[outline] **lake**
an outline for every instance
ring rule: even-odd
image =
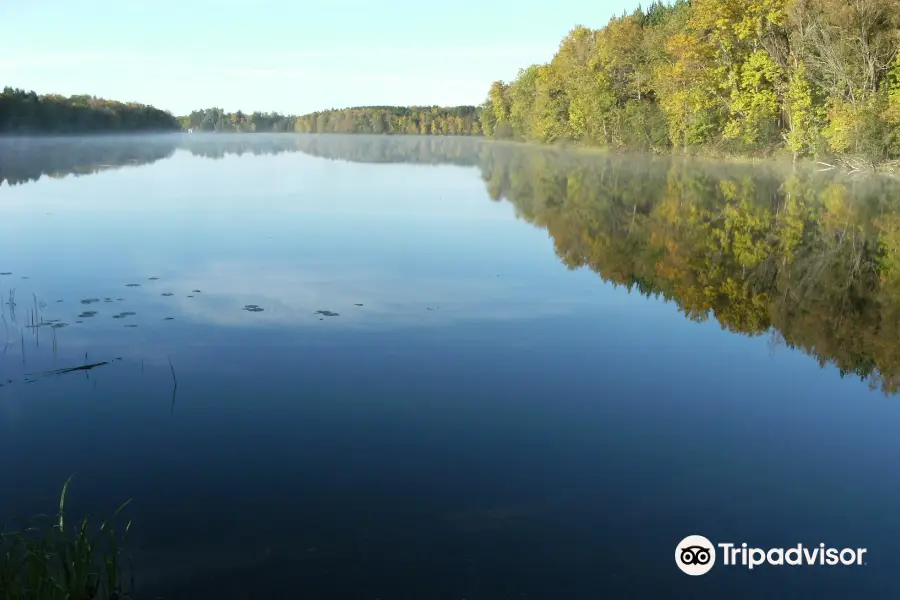
[[[0,374],[0,524],[57,510],[60,486],[73,473],[68,510],[105,516],[126,500],[139,591],[150,599],[275,598],[390,600],[475,600],[637,598],[897,598],[900,588],[894,569],[900,553],[900,186],[891,178],[764,163],[754,165],[578,152],[458,138],[178,134],[140,137],[9,139],[0,141],[0,292],[4,317]],[[720,566],[702,578],[685,576],[672,561],[678,542],[690,534],[755,547],[867,548],[865,564],[857,566]]]

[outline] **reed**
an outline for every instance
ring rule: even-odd
[[[32,519],[30,524],[22,530],[0,534],[0,598],[7,600],[127,600],[133,597],[133,575],[131,562],[122,549],[131,525],[129,520],[121,534],[116,531],[115,521],[130,501],[121,505],[109,519],[101,521],[98,527],[94,527],[88,516],[70,527],[66,513],[66,495],[72,476],[64,484],[60,497],[59,512],[53,520],[45,516]]]

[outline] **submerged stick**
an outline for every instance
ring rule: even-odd
[[[32,379],[26,379],[27,384],[43,378],[68,374],[70,373],[83,371],[87,372],[93,369],[103,366],[111,364],[108,360],[96,363],[83,365],[79,366],[53,370],[41,373]]]
[[[101,362],[78,366],[48,371],[43,373],[44,376],[66,374],[68,373],[92,369],[110,364],[108,361],[101,361]]]
[[[172,363],[171,357],[167,355],[174,383],[171,401],[170,408],[170,417],[174,414],[174,410],[175,404],[178,385],[177,382],[177,376],[176,378],[174,367]]]
[[[171,372],[172,374],[175,387],[177,388],[178,382],[177,384],[177,379],[172,361],[170,356],[167,355],[168,360],[170,365]]]

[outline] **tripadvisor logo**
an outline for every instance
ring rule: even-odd
[[[706,574],[715,565],[716,559],[715,546],[706,538],[699,535],[690,535],[682,540],[676,548],[675,555],[676,564],[685,573],[693,576]]]
[[[718,553],[722,566],[742,566],[751,570],[762,565],[781,566],[856,566],[865,565],[864,558],[867,548],[845,548],[841,549],[828,547],[823,543],[813,547],[807,547],[802,544],[786,548],[773,548],[767,549],[750,547],[745,543],[739,544],[722,542],[714,544],[704,536],[690,535],[679,542],[675,551],[675,560],[678,567],[685,573],[692,576],[703,575],[710,571],[716,563]]]

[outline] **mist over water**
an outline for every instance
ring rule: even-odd
[[[0,453],[1,523],[55,510],[60,486],[74,471],[69,510],[106,515],[128,498],[139,590],[148,598],[592,599],[602,597],[767,597],[872,598],[895,596],[899,487],[892,474],[900,456],[897,429],[900,380],[900,189],[893,179],[771,163],[744,164],[568,151],[463,138],[347,136],[175,135],[0,139]],[[706,577],[686,577],[672,562],[675,545],[689,534],[758,547],[866,547],[867,565],[851,568],[772,567],[748,570],[716,566]]]

